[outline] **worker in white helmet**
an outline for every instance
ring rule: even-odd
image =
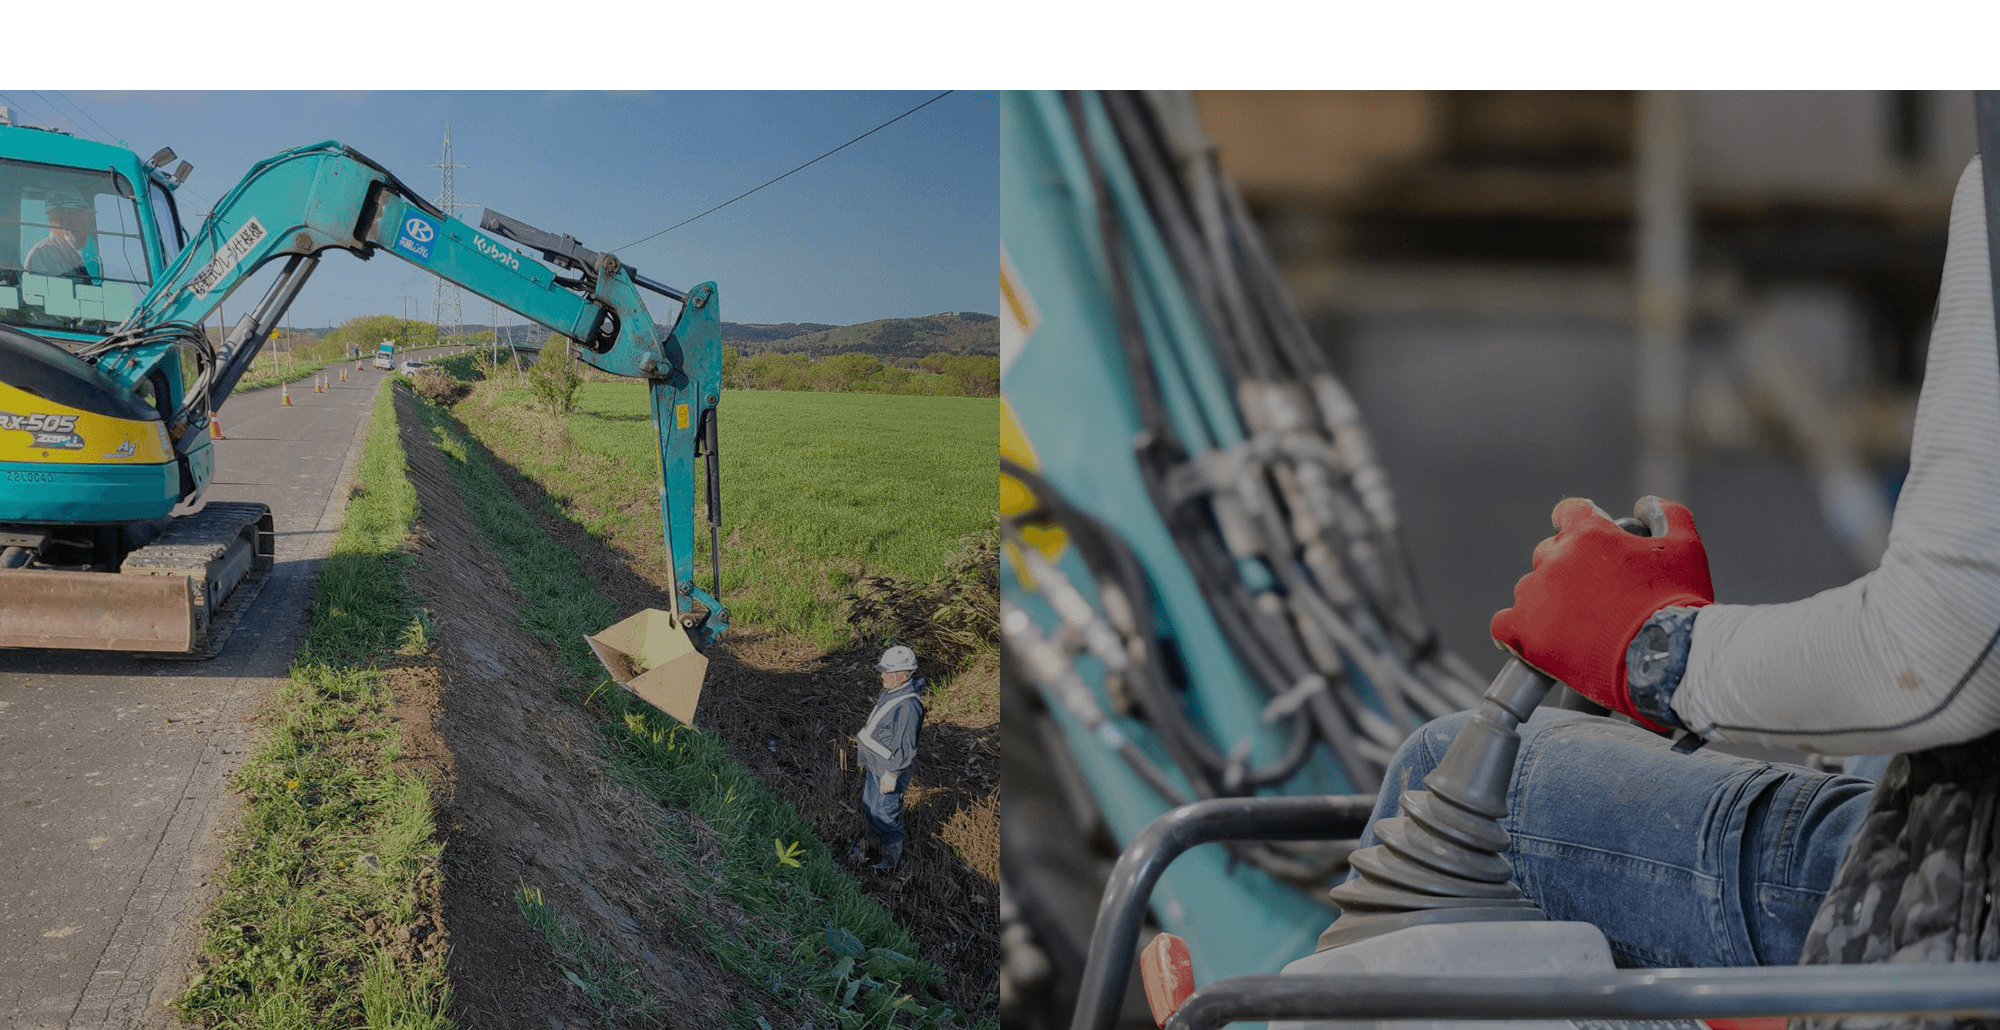
[[[87,282],[95,280],[89,255],[89,239],[94,230],[94,216],[88,204],[80,198],[65,195],[50,198],[47,204],[49,234],[26,253],[23,265],[28,272],[65,277]]]
[[[925,714],[921,695],[926,682],[916,674],[917,659],[911,648],[899,645],[886,649],[875,667],[881,675],[882,690],[858,738],[860,763],[865,771],[862,804],[872,833],[882,846],[882,858],[871,867],[881,872],[893,869],[900,860],[905,833],[902,817],[902,798],[916,754],[919,733]]]

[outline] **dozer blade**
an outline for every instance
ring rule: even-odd
[[[8,570],[0,573],[0,646],[184,653],[191,649],[196,638],[194,583],[186,576],[138,576],[103,573],[36,570]]]

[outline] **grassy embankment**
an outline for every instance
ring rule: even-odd
[[[384,714],[394,699],[375,664],[391,652],[422,653],[430,630],[401,573],[416,508],[386,389],[376,408],[347,519],[321,575],[307,633],[289,684],[277,698],[270,735],[230,782],[244,797],[243,827],[233,836],[220,897],[203,921],[197,972],[174,1006],[184,1020],[196,1026],[445,1028],[448,988],[442,953],[400,962],[380,938],[415,921],[422,898],[436,895],[439,850],[425,781],[395,772],[400,735]],[[682,851],[684,835],[662,832],[663,857],[753,915],[753,928],[700,925],[716,956],[790,1006],[820,1010],[828,1026],[937,1025],[953,1017],[946,1006],[916,1002],[905,988],[937,980],[935,968],[908,958],[909,940],[880,907],[861,895],[791,810],[708,736],[681,728],[617,691],[598,690],[603,678],[579,640],[612,617],[573,557],[536,529],[491,468],[468,455],[461,433],[439,414],[433,422],[474,519],[502,555],[523,596],[534,600],[522,623],[561,652],[572,678],[569,693],[606,714],[606,769],[619,783],[701,819],[725,836],[723,861],[703,869]],[[523,917],[568,959],[564,972],[627,1011],[647,1011],[646,998],[628,997],[633,978],[526,886],[517,901]]]
[[[231,392],[246,392],[281,384],[295,383],[335,365],[343,364],[350,359],[342,355],[328,358],[284,362],[278,371],[271,371],[268,363],[259,363],[237,383]],[[333,374],[337,376],[338,368]]]
[[[886,574],[924,583],[947,575],[970,538],[989,533],[998,496],[992,456],[997,453],[998,402],[987,398],[881,396],[854,394],[737,391],[724,396],[720,418],[725,548],[723,597],[740,623],[779,634],[803,636],[828,649],[845,643],[849,632],[840,601],[866,575]],[[639,471],[657,463],[657,444],[649,421],[646,388],[638,383],[585,383],[568,425],[576,444]],[[586,527],[601,536],[623,512]],[[644,481],[636,470],[625,484]]]
[[[232,392],[244,392],[281,384],[297,382],[328,368],[354,359],[349,356],[350,341],[344,339],[325,338],[316,340],[300,341],[281,354],[276,341],[267,344],[264,352],[251,365]],[[219,333],[213,339],[221,340]]]
[[[732,391],[723,400],[720,418],[724,555],[721,595],[738,626],[752,632],[799,638],[830,650],[850,641],[847,597],[876,575],[929,584],[958,573],[992,544],[997,492],[992,455],[998,452],[998,402],[989,398],[889,396],[858,394]],[[653,568],[666,565],[657,505],[657,446],[643,383],[585,382],[562,435],[548,433],[546,416],[509,374],[457,410],[481,439],[505,442],[516,466],[548,491],[569,518]],[[706,521],[697,521],[696,551],[707,556]],[[455,358],[442,364],[462,377],[470,374],[470,362]],[[696,580],[709,583],[706,560],[697,562]]]
[[[318,373],[332,369],[327,373],[330,378],[336,378],[341,368],[351,362],[372,363],[373,353],[368,353],[357,359],[347,356],[345,345],[335,344],[329,347],[322,341],[317,345],[302,346],[295,356],[284,358],[275,371],[270,361],[260,358],[231,391],[246,392],[282,384],[296,383]],[[416,353],[415,349],[398,353],[397,361]],[[429,360],[428,355],[417,354],[420,360]]]
[[[306,634],[286,686],[277,694],[266,739],[233,776],[229,787],[243,796],[242,823],[231,840],[220,896],[202,922],[196,972],[175,1006],[182,1018],[195,1026],[444,1028],[447,984],[442,954],[399,960],[387,945],[416,922],[423,898],[436,894],[439,853],[426,781],[394,770],[402,735],[386,714],[395,701],[376,663],[385,652],[422,653],[428,628],[402,574],[405,546],[417,509],[386,388],[378,400],[345,521],[320,575]]]
[[[717,737],[677,723],[608,683],[582,639],[618,618],[573,553],[543,532],[472,442],[465,428],[441,409],[426,406],[424,413],[470,516],[494,554],[500,557],[523,604],[519,625],[559,653],[569,681],[562,689],[571,699],[602,714],[604,770],[610,779],[660,805],[655,837],[663,862],[680,871],[697,893],[728,897],[750,918],[747,925],[719,925],[691,906],[678,915],[699,928],[711,953],[725,966],[761,987],[772,1001],[817,1023],[831,1027],[938,1026],[962,1018],[940,1003],[923,1004],[908,989],[941,981],[940,970],[915,958],[909,937],[879,905],[865,897],[790,805],[730,757]],[[632,994],[637,983],[532,886],[525,884],[515,899],[523,917],[579,968],[564,970],[602,996]],[[702,820],[720,837],[721,859],[704,865],[690,852],[692,835],[677,830],[680,819]],[[764,1022],[746,1008],[734,1014],[744,1028]],[[644,1008],[642,997],[622,997],[623,1008]]]

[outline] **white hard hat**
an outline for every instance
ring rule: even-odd
[[[891,647],[884,651],[875,669],[880,672],[914,671],[917,667],[917,659],[912,649],[906,646],[899,645]]]

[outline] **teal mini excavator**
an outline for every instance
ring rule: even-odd
[[[712,567],[720,556],[716,412],[720,389],[719,303],[713,282],[684,291],[655,282],[615,257],[488,210],[475,228],[434,207],[376,163],[336,141],[300,146],[256,163],[191,235],[184,231],[173,196],[191,168],[167,148],[142,161],[133,151],[44,129],[0,124],[0,647],[75,648],[205,656],[217,652],[273,561],[274,526],[267,505],[200,501],[216,470],[208,426],[326,252],[341,250],[366,260],[382,252],[464,287],[573,341],[582,359],[600,370],[649,382],[661,464],[663,522],[676,584],[672,621],[705,645],[727,628],[727,613],[714,594],[694,583],[694,503],[698,461],[706,487]],[[203,320],[256,271],[282,261],[269,291],[217,343],[202,329]],[[643,288],[679,303],[674,328],[660,334],[638,291]]]

